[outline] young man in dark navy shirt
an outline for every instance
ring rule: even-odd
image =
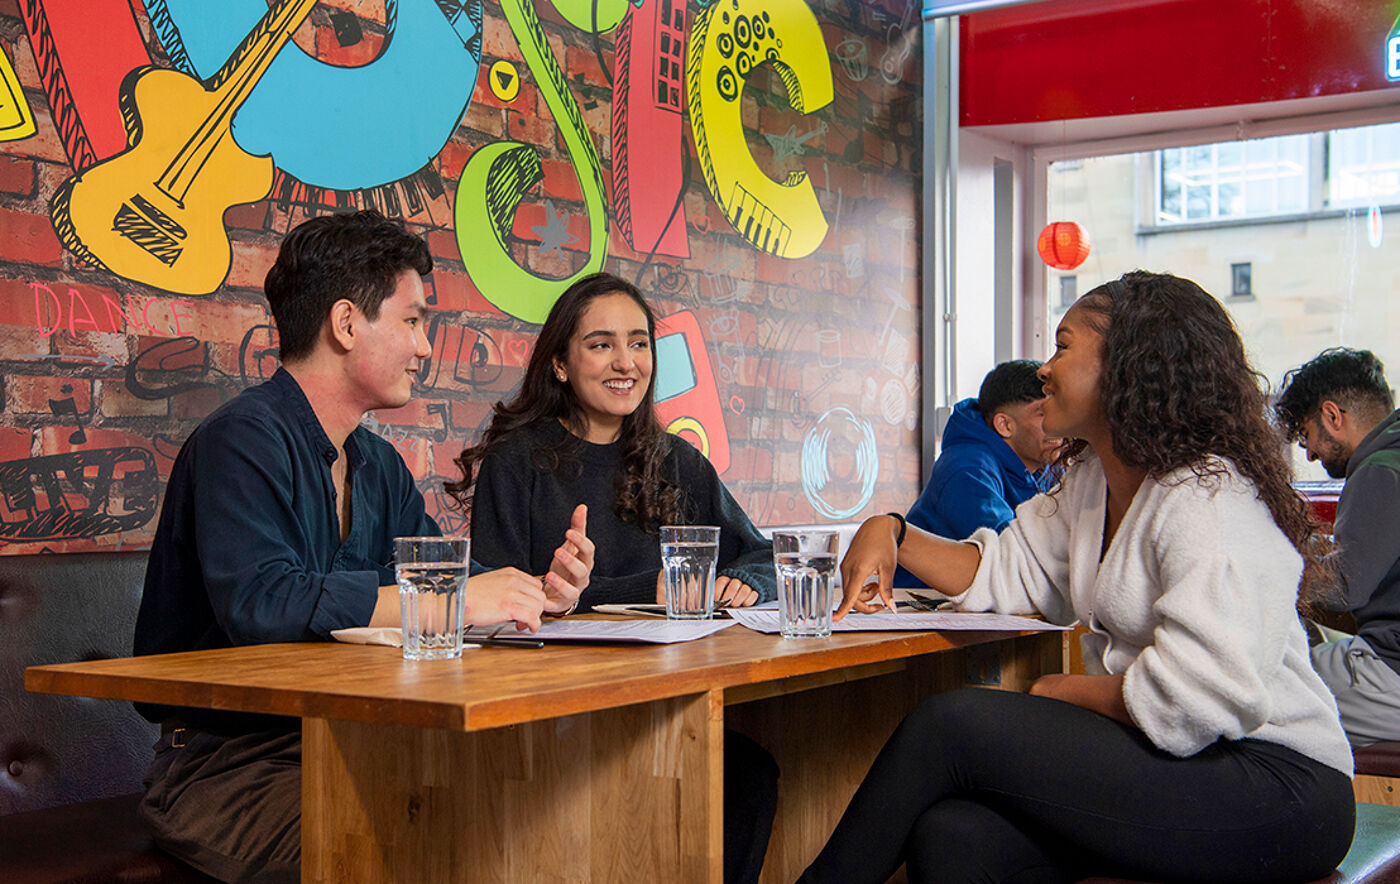
[[[408,404],[420,362],[430,356],[423,281],[433,264],[425,243],[375,212],[313,218],[288,234],[264,285],[279,332],[282,365],[273,378],[219,407],[190,435],[173,466],[151,554],[134,640],[137,655],[263,643],[328,639],[335,628],[398,625],[399,605],[391,564],[392,537],[441,534],[402,459],[388,443],[359,424],[366,412]],[[300,874],[300,733],[297,719],[157,706],[138,706],[146,717],[163,725],[141,810],[164,848],[223,881],[297,881]],[[594,553],[580,505],[546,575],[528,575],[513,567],[473,574],[466,591],[468,622],[514,621],[522,629],[538,629],[542,614],[567,614],[589,581]]]

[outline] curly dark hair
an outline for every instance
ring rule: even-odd
[[[1187,466],[1201,478],[1225,472],[1212,455],[1229,460],[1255,487],[1279,528],[1305,559],[1305,572],[1299,592],[1302,607],[1330,592],[1334,580],[1319,558],[1324,551],[1315,538],[1318,528],[1304,499],[1293,490],[1291,469],[1284,455],[1285,441],[1266,415],[1267,380],[1251,368],[1235,326],[1219,301],[1189,279],[1138,270],[1085,293],[1072,308],[1084,311],[1086,324],[1103,336],[1101,395],[1116,458],[1156,479]],[[1063,467],[1087,448],[1084,440],[1073,440],[1063,447],[1057,462]]]
[[[1301,437],[1304,422],[1317,413],[1323,401],[1329,399],[1338,403],[1382,416],[1394,410],[1394,397],[1384,375],[1384,365],[1371,351],[1337,347],[1325,350],[1307,363],[1286,373],[1282,381],[1283,390],[1274,406],[1275,413],[1286,436],[1295,441]]]
[[[561,419],[573,431],[557,446],[537,449],[532,456],[537,467],[552,472],[566,468],[580,468],[575,453],[588,421],[570,384],[556,380],[553,363],[567,360],[568,348],[589,303],[602,296],[625,293],[640,307],[646,318],[650,347],[655,353],[655,315],[634,285],[612,274],[598,273],[583,277],[568,288],[554,304],[536,340],[520,390],[510,403],[496,402],[490,424],[478,443],[465,448],[455,461],[463,476],[459,481],[445,483],[445,490],[465,512],[470,513],[476,467],[491,448],[520,430],[543,419]],[[654,412],[655,370],[638,407],[623,419],[619,437],[623,441],[622,472],[618,482],[617,511],[619,518],[636,524],[649,533],[659,533],[659,525],[685,521],[682,490],[663,476],[661,467],[675,440],[661,425]]]

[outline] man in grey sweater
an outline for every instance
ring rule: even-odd
[[[1286,433],[1306,449],[1309,460],[1319,460],[1331,477],[1347,479],[1338,503],[1334,532],[1338,549],[1332,559],[1339,576],[1340,592],[1329,607],[1352,614],[1358,634],[1327,641],[1312,647],[1312,663],[1336,697],[1343,725],[1354,748],[1400,738],[1400,411],[1395,411],[1393,393],[1385,380],[1383,365],[1370,351],[1332,348],[1284,376],[1284,390],[1274,408]]]

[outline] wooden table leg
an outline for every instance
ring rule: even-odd
[[[715,692],[471,733],[309,718],[303,723],[303,882],[564,882],[669,881],[720,884],[722,877],[722,696]]]
[[[745,701],[726,707],[726,724],[756,740],[773,754],[780,767],[778,810],[761,878],[762,884],[778,884],[795,880],[821,849],[882,746],[911,709],[932,693],[973,685],[1024,692],[1040,674],[1061,670],[1061,633],[1048,632],[903,660],[895,671],[887,672],[883,666],[844,671],[843,676],[870,672],[869,678],[831,683],[776,696],[747,690],[733,692],[731,698]],[[891,882],[905,881],[902,868]]]

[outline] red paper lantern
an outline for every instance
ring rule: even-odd
[[[1084,263],[1090,252],[1090,237],[1076,222],[1051,222],[1040,232],[1037,242],[1037,251],[1046,264],[1058,270],[1072,270]]]

